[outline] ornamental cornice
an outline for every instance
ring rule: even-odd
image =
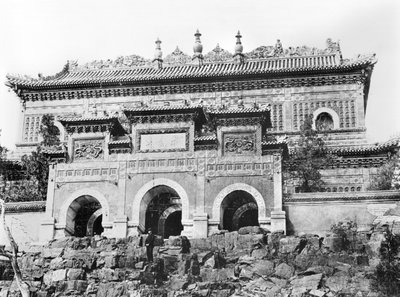
[[[32,212],[41,212],[45,211],[46,203],[46,201],[31,201],[27,202],[18,202],[6,203],[6,213],[13,213]]]
[[[253,80],[239,81],[207,82],[197,83],[192,79],[193,83],[185,84],[171,84],[165,85],[160,82],[158,85],[131,87],[115,87],[111,88],[103,87],[100,89],[92,89],[95,87],[90,84],[79,89],[52,91],[43,90],[35,92],[23,92],[19,95],[23,101],[37,101],[78,99],[87,98],[96,98],[119,97],[137,96],[190,93],[211,92],[234,91],[292,87],[303,87],[348,84],[363,84],[366,78],[358,74],[344,74],[338,75],[307,77],[276,78],[268,79],[258,79],[255,76]]]
[[[396,190],[390,190],[386,191],[377,191],[355,192],[343,192],[329,193],[325,192],[313,193],[296,193],[288,195],[284,198],[284,203],[297,202],[324,202],[331,201],[329,202],[342,201],[354,201],[377,200],[391,200],[400,201],[400,191]]]
[[[163,114],[161,115],[136,115],[128,116],[129,120],[134,124],[160,123],[181,122],[187,122],[194,121],[198,118],[196,114]]]

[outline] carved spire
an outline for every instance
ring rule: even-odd
[[[236,38],[235,53],[233,57],[234,57],[235,62],[240,64],[243,63],[244,63],[243,46],[241,42],[241,35],[239,30],[236,36],[235,36]]]
[[[192,60],[193,60],[197,61],[199,65],[202,65],[203,63],[203,56],[202,54],[203,46],[202,46],[200,38],[201,34],[198,29],[194,35],[195,37],[195,43],[193,47],[194,54]]]
[[[280,56],[284,55],[284,52],[281,41],[278,39],[275,46],[274,51],[274,56]]]
[[[161,42],[159,38],[157,38],[156,42],[155,40],[156,47],[154,55],[153,63],[155,63],[158,68],[162,68],[163,59],[162,58],[162,54],[163,54],[161,50]]]

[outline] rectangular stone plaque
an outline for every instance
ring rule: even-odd
[[[160,133],[144,134],[140,134],[140,151],[172,151],[187,150],[187,132],[180,132],[178,133]]]

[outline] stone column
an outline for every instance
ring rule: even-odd
[[[117,206],[118,208],[117,216],[113,223],[113,237],[120,238],[125,238],[128,233],[128,221],[127,217],[125,213],[126,209],[126,169],[127,165],[126,161],[119,163],[118,181],[118,185],[119,197]]]
[[[271,212],[271,231],[273,232],[279,230],[283,230],[286,234],[286,215],[282,208],[283,202],[282,203],[283,198],[282,193],[282,161],[281,152],[273,154],[273,158],[274,168],[273,167],[274,195],[274,206]]]
[[[47,242],[54,239],[55,231],[55,219],[53,216],[54,198],[56,182],[55,183],[57,165],[51,164],[49,167],[49,171],[48,182],[46,202],[45,219],[44,217],[41,222],[39,238],[40,242]]]

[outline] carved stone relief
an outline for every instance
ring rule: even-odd
[[[104,154],[104,140],[76,140],[74,144],[74,159],[77,160],[90,160],[99,159],[103,158]]]
[[[253,133],[224,133],[223,138],[223,146],[224,154],[250,154],[256,151],[256,147],[255,134]]]

